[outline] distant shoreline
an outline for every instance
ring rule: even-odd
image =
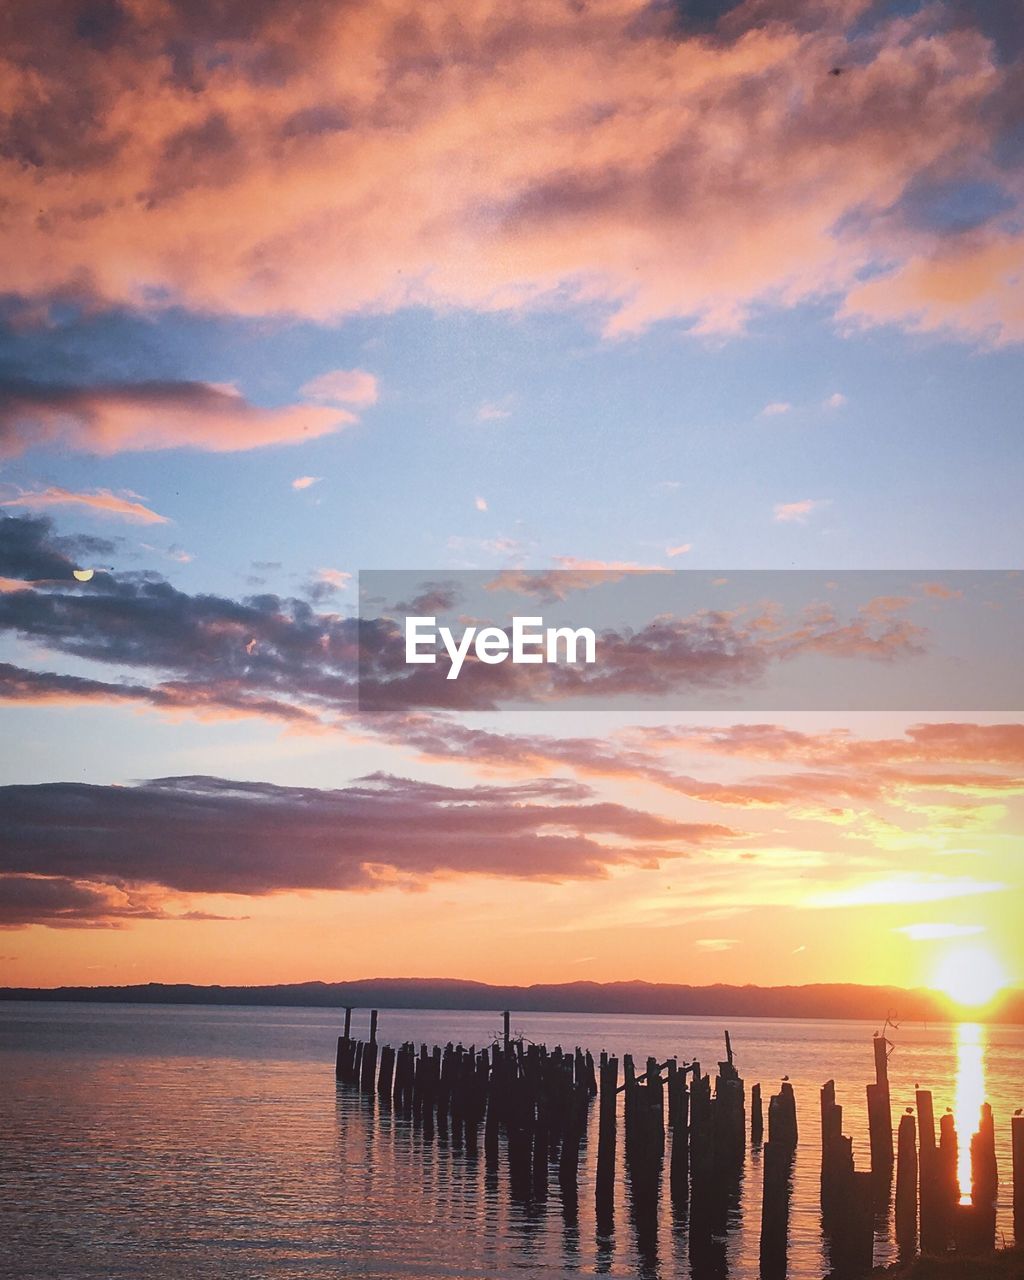
[[[242,986],[150,983],[119,986],[0,987],[0,1001],[28,1002],[127,1003],[162,1005],[340,1008],[444,1009],[487,1012],[508,1008],[520,1013],[541,1013],[811,1019],[835,1021],[876,1021],[880,1029],[887,1016],[897,1021],[955,1024],[967,1020],[1000,1025],[1024,1025],[1024,991],[1008,992],[987,1012],[958,1011],[940,994],[929,990],[840,984],[770,987],[714,985],[704,987],[640,982],[546,984],[509,986],[448,979],[377,978],[335,983],[315,982]]]

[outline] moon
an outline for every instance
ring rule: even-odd
[[[94,569],[73,569],[73,575],[76,580],[83,583],[88,582],[94,577]]]

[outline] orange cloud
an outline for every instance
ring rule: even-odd
[[[735,331],[753,306],[839,295],[847,315],[1010,337],[1024,334],[1024,305],[1014,288],[1024,237],[1010,217],[962,243],[957,235],[916,225],[899,203],[918,179],[972,177],[1010,114],[1017,73],[957,6],[955,22],[941,3],[889,19],[866,19],[865,4],[765,6],[746,0],[720,20],[713,34],[689,29],[676,7],[622,0],[575,6],[528,0],[505,12],[488,6],[351,3],[327,6],[299,0],[290,5],[260,4],[240,18],[149,3],[122,10],[118,40],[90,43],[66,8],[12,22],[0,61],[7,113],[18,123],[0,161],[6,211],[0,241],[7,290],[35,297],[75,285],[108,300],[148,307],[171,303],[251,315],[289,313],[324,319],[364,310],[435,304],[506,310],[566,297],[604,309],[609,334],[623,334],[671,316],[703,333]],[[864,268],[889,267],[889,278],[862,283]],[[1007,197],[1020,206],[1007,173]]]
[[[38,509],[62,505],[78,505],[103,514],[115,516],[146,524],[158,524],[169,523],[168,518],[153,511],[141,503],[103,489],[91,493],[75,492],[56,486],[50,486],[44,490],[32,492],[23,492],[17,497],[0,502],[0,507],[12,507],[17,506]]]
[[[347,410],[306,403],[270,409],[252,405],[234,386],[196,382],[162,382],[112,383],[89,386],[48,385],[21,381],[0,384],[0,455],[16,455],[33,446],[52,444],[94,454],[187,447],[214,452],[232,452],[271,445],[292,444],[329,434],[357,420]]]

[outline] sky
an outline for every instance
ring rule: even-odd
[[[909,570],[911,595],[860,615],[875,641],[954,571],[1019,569],[1024,302],[1024,36],[1014,4],[626,0],[435,3],[289,0],[46,0],[5,14],[0,77],[0,716],[0,982],[15,985],[180,981],[240,983],[421,975],[512,982],[603,980],[944,983],[966,967],[989,976],[977,990],[1023,983],[1024,716],[1009,688],[1005,707],[782,711],[533,709],[410,702],[384,715],[361,712],[356,696],[357,575],[362,571]],[[997,635],[1005,619],[982,609],[962,625]]]

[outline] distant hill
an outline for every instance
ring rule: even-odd
[[[510,1009],[521,1012],[610,1013],[685,1016],[689,1015],[868,1020],[881,1024],[887,1015],[908,1021],[956,1021],[948,1002],[933,990],[841,984],[771,987],[715,985],[702,986],[626,981],[501,986],[464,980],[424,978],[375,978],[335,983],[313,982],[280,985],[234,986],[149,983],[127,986],[36,988],[0,988],[0,1000],[299,1006],[326,1007],[492,1010]],[[1009,992],[984,1021],[1024,1024],[1024,992]]]

